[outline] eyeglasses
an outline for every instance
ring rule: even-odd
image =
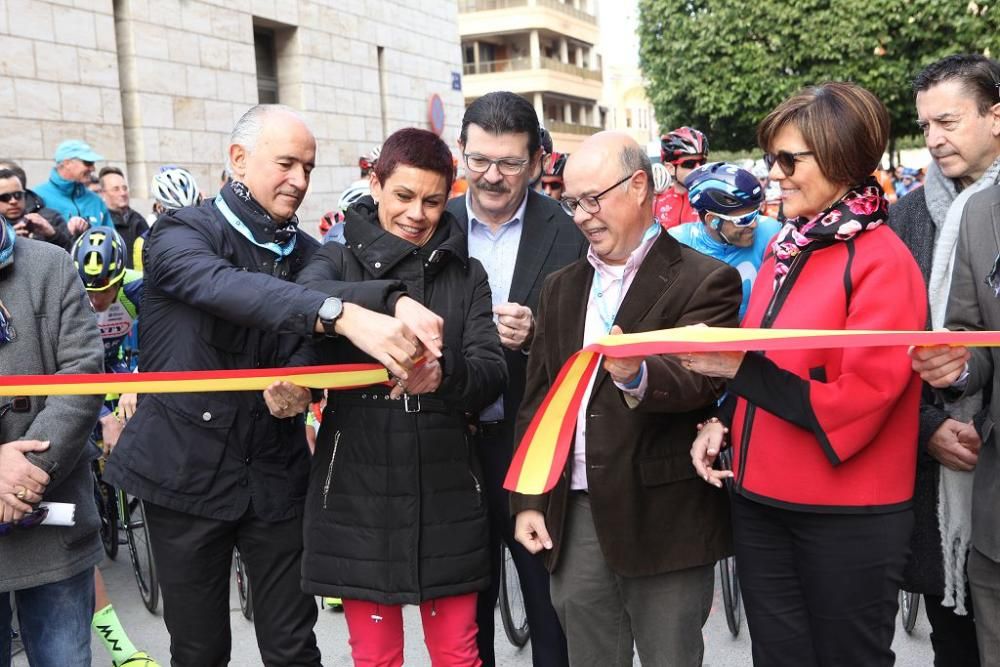
[[[577,198],[565,197],[560,199],[560,205],[564,212],[573,217],[578,206],[586,212],[594,215],[600,211],[600,199],[610,192],[616,187],[631,179],[635,172],[633,172],[598,194]]]
[[[760,210],[755,210],[747,214],[740,216],[730,216],[714,212],[711,213],[716,217],[730,222],[737,227],[746,227],[756,222],[760,214]]]
[[[695,169],[706,163],[703,159],[687,159],[680,161],[672,163],[677,167],[688,169]]]
[[[463,154],[467,167],[472,171],[478,173],[486,173],[494,164],[502,175],[509,176],[514,176],[520,174],[531,160],[527,159],[508,157],[500,158],[495,160],[479,154]]]
[[[797,152],[779,151],[774,154],[770,153],[766,153],[763,158],[766,167],[769,171],[776,162],[783,172],[787,176],[793,176],[799,157],[814,155],[814,151],[803,151]]]
[[[42,523],[48,515],[49,511],[48,507],[38,507],[31,512],[22,516],[19,520],[11,522],[0,523],[0,537],[8,535],[16,529],[28,529],[36,527]]]
[[[80,161],[85,167],[90,168],[94,167],[95,163],[93,161],[89,161],[80,159]]]
[[[15,191],[13,192],[0,194],[0,202],[5,203],[9,203],[13,200],[14,201],[22,201],[25,197],[25,191]]]

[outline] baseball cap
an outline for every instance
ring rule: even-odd
[[[104,157],[93,150],[90,145],[81,140],[66,140],[59,144],[56,150],[54,158],[56,163],[69,159],[78,159],[88,162],[95,162],[104,160]]]

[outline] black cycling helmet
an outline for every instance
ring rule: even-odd
[[[553,141],[550,133],[544,126],[539,126],[539,130],[540,144],[544,154],[549,154],[553,152]]]
[[[105,227],[97,227],[88,230],[81,235],[74,244],[72,251],[74,263],[86,289],[90,291],[101,291],[118,282],[124,277],[126,267],[125,262],[126,250],[124,241],[115,230]]]

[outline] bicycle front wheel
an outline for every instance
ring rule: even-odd
[[[728,627],[733,637],[737,637],[740,633],[742,622],[741,596],[735,558],[729,557],[719,561],[720,576],[723,598],[723,604]]]
[[[159,592],[156,568],[151,546],[148,537],[148,531],[143,502],[138,498],[128,499],[124,492],[120,492],[119,502],[125,509],[123,517],[134,575],[145,607],[152,613],[156,613],[159,601]]]
[[[510,643],[519,648],[524,647],[529,639],[530,634],[519,577],[510,551],[506,545],[501,544],[501,568],[499,602],[503,627]]]

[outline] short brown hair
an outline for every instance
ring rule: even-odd
[[[824,176],[832,182],[847,185],[860,184],[873,173],[880,163],[888,142],[890,131],[890,122],[887,108],[873,93],[856,84],[844,82],[828,82],[817,86],[808,87],[787,99],[765,117],[757,129],[758,144],[766,152],[770,152],[775,137],[786,125],[791,124],[800,132]]]

